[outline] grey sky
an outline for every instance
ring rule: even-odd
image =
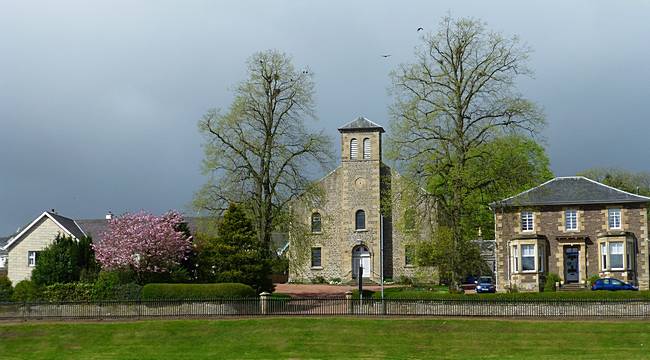
[[[157,213],[173,208],[183,210],[204,180],[200,172],[202,140],[195,125],[209,107],[228,107],[233,97],[229,89],[245,76],[244,62],[253,52],[275,47],[292,55],[297,66],[308,66],[315,75],[319,124],[335,137],[336,127],[360,114],[387,126],[389,71],[401,62],[408,62],[418,41],[417,26],[432,32],[443,15],[480,17],[492,29],[519,36],[534,49],[530,64],[536,73],[535,79],[522,81],[521,91],[544,108],[549,122],[545,135],[554,173],[567,176],[592,166],[613,166],[650,171],[650,148],[646,137],[650,130],[646,100],[650,94],[650,2],[575,1],[539,2],[520,1],[352,2],[276,1],[270,2],[164,1],[0,1],[0,235],[9,234],[47,208],[57,208],[62,214],[76,218],[102,217],[108,209],[116,213],[143,209]]]

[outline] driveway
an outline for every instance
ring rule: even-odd
[[[312,284],[276,284],[275,292],[288,294],[294,297],[343,297],[347,291],[358,289],[357,286],[345,285]],[[374,285],[372,286],[364,286],[364,290],[380,291],[382,286]],[[398,287],[401,285],[387,285],[383,288]]]

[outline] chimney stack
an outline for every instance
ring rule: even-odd
[[[113,214],[110,210],[105,216],[106,221],[107,220],[111,220],[113,218]]]

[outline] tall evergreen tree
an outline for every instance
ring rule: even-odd
[[[214,280],[218,282],[237,282],[250,285],[259,292],[273,290],[273,285],[270,279],[270,263],[267,255],[268,251],[263,242],[259,239],[251,221],[246,215],[245,211],[239,205],[231,204],[225,213],[218,229],[218,236],[206,241],[203,247],[204,255],[208,257],[201,262],[203,266],[214,267]]]

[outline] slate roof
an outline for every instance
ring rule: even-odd
[[[94,242],[98,242],[102,240],[101,235],[107,230],[108,224],[108,220],[104,219],[80,219],[75,222],[82,228],[86,235],[91,236]]]
[[[386,131],[384,129],[382,126],[375,123],[362,116],[361,116],[337,129],[341,132],[351,131],[370,130],[377,130],[382,133]]]
[[[643,203],[650,202],[650,198],[626,192],[581,176],[575,176],[571,177],[557,177],[538,186],[506,199],[489,204],[492,208],[499,207],[536,206],[553,205],[608,204],[637,203]]]
[[[47,213],[53,218],[68,231],[72,234],[75,238],[80,239],[85,236],[84,232],[78,225],[74,220],[52,212]]]

